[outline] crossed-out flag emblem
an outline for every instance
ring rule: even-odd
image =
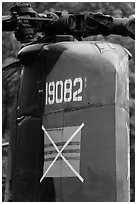
[[[40,180],[41,183],[45,176],[47,176],[54,167],[59,160],[60,158],[71,171],[72,173],[73,174],[78,177],[81,182],[85,181],[84,180],[79,173],[77,169],[75,169],[73,165],[67,160],[74,159],[71,157],[67,157],[66,154],[72,151],[73,152],[78,152],[78,151],[74,149],[70,150],[68,149],[66,150],[67,147],[72,144],[79,145],[78,141],[73,141],[75,137],[79,134],[84,125],[84,123],[83,123],[78,127],[76,128],[72,135],[70,135],[68,139],[63,143],[63,147],[60,149],[56,142],[54,141],[57,136],[53,139],[51,135],[50,136],[49,131],[46,130],[44,126],[42,126],[42,128],[44,132],[45,135],[50,142],[49,147],[54,147],[54,150],[48,151],[48,152],[52,154],[56,152],[56,156],[53,158],[46,158],[45,160],[47,161],[46,166],[46,168],[44,168],[44,173]],[[67,152],[66,153],[64,157],[63,152]],[[53,130],[52,133],[53,135]],[[47,165],[48,162],[48,167]],[[59,168],[59,164],[58,167]],[[59,171],[59,169],[57,170]],[[72,130],[71,131],[72,133]],[[58,143],[59,145],[59,142]],[[68,158],[70,159],[67,159]]]

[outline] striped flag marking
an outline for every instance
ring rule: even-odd
[[[66,142],[60,151],[57,146],[53,140],[50,136],[48,132],[46,130],[44,126],[42,124],[42,128],[44,132],[45,133],[52,144],[57,152],[58,153],[52,162],[47,169],[43,175],[40,180],[41,183],[42,181],[47,174],[50,170],[51,168],[54,164],[56,160],[60,157],[61,157],[68,166],[73,172],[80,180],[82,183],[84,180],[81,176],[73,167],[68,161],[62,154],[63,151],[68,145],[77,134],[82,128],[83,128],[84,124],[83,122],[78,128],[71,136]]]

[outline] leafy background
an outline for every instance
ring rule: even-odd
[[[71,12],[82,12],[86,11],[93,12],[101,12],[108,15],[112,15],[114,17],[129,17],[135,13],[135,3],[133,2],[75,2],[31,2],[33,9],[39,13],[42,13],[46,11],[63,10]],[[99,35],[90,37],[90,40],[104,40],[115,43],[120,44],[127,48],[131,53],[133,57],[132,58],[129,63],[129,78],[130,100],[130,104],[129,102],[130,110],[130,162],[131,166],[130,169],[131,197],[131,201],[135,201],[135,44],[134,40],[133,40],[128,37],[124,37],[112,35],[105,37]],[[8,141],[10,136],[9,125],[9,117],[11,113],[13,105],[14,97],[17,90],[17,86],[19,78],[19,73],[15,73],[10,79],[4,80],[2,82],[2,141],[4,142]],[[4,66],[16,61],[17,54],[20,49],[20,44],[16,40],[13,33],[4,32],[2,36],[2,65]],[[5,188],[5,183],[7,164],[7,148],[3,148],[3,158],[2,160],[3,164],[2,168],[3,176],[3,193]],[[2,2],[2,15],[6,15],[10,14],[8,9],[15,3],[9,2]]]

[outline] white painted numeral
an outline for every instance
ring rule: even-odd
[[[73,83],[74,86],[77,86],[75,85],[79,83],[79,89],[74,92],[73,95],[73,101],[81,101],[82,100],[82,96],[78,96],[78,93],[79,95],[82,91],[83,86],[83,82],[82,78],[76,78]]]
[[[60,80],[61,81],[54,82],[54,81],[46,83],[45,92],[46,90],[45,103],[47,105],[51,105],[55,103],[59,103],[58,104],[63,102],[78,101],[82,101],[83,82],[82,78],[75,78],[73,82],[71,79],[66,79],[64,82]],[[77,91],[74,91],[75,90]]]
[[[49,82],[48,92],[49,96],[48,98],[48,102],[50,105],[54,103],[55,99],[55,83],[53,82]]]
[[[46,83],[46,95],[45,93],[46,97],[45,100],[46,106],[47,104],[48,100],[47,102],[48,94],[48,83]]]
[[[72,80],[71,79],[67,79],[66,81],[65,79],[64,88],[64,102],[70,102],[72,98]]]
[[[57,81],[56,84],[56,103],[62,103],[63,99],[63,82],[61,81]]]

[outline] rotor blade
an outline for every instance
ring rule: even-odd
[[[18,61],[12,63],[2,68],[2,72],[12,69],[14,69],[18,66],[22,65],[22,61],[18,60]]]
[[[10,77],[15,73],[21,69],[22,69],[22,65],[23,66],[21,61],[17,61],[15,62],[10,64],[6,66],[2,69],[2,79],[4,80]]]
[[[14,70],[8,70],[7,73],[6,73],[2,76],[3,80],[4,80],[9,78],[19,70],[16,69]]]

